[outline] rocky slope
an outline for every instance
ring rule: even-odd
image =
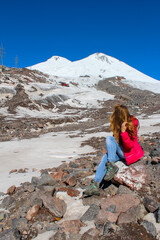
[[[46,239],[80,239],[84,240],[91,239],[132,240],[137,239],[144,240],[160,239],[160,192],[159,187],[160,179],[159,175],[160,167],[160,122],[153,122],[154,132],[147,131],[139,135],[139,141],[145,152],[144,158],[129,167],[119,162],[119,171],[111,182],[102,182],[100,196],[85,197],[82,193],[93,177],[97,166],[103,154],[105,147],[105,138],[100,135],[101,132],[109,132],[109,117],[115,103],[123,103],[129,108],[130,112],[136,116],[143,122],[159,114],[159,107],[160,95],[155,93],[134,88],[124,82],[121,77],[102,79],[93,86],[86,86],[82,91],[82,85],[74,82],[73,79],[67,79],[69,87],[62,86],[60,82],[66,82],[66,79],[52,77],[39,72],[26,69],[14,69],[4,68],[3,73],[0,79],[1,83],[0,89],[1,95],[0,116],[1,122],[0,141],[6,141],[25,138],[32,138],[48,132],[59,133],[65,131],[71,139],[82,136],[81,146],[90,145],[94,151],[81,156],[69,163],[65,162],[58,167],[53,167],[46,169],[42,169],[40,177],[33,177],[31,182],[22,183],[20,187],[12,185],[6,193],[0,193],[2,199],[0,214],[0,239]],[[28,169],[11,169],[10,176],[17,173],[17,176]],[[91,93],[95,95],[95,105],[89,104],[88,96],[94,97]],[[83,135],[92,134],[96,136],[84,140]],[[100,98],[96,97],[97,91]]]

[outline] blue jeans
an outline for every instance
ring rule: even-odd
[[[101,182],[107,171],[106,167],[105,165],[107,161],[111,162],[115,162],[122,159],[126,159],[125,158],[121,145],[120,147],[113,136],[108,136],[106,139],[106,146],[107,152],[102,158],[100,163],[98,167],[95,175],[95,179],[94,180],[100,183],[102,183]]]

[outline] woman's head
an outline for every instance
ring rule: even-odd
[[[127,107],[123,105],[118,104],[114,106],[114,110],[111,116],[111,119],[115,122],[113,123],[120,125],[120,127],[123,122],[128,122],[128,121],[130,117],[129,111],[128,111]]]
[[[118,143],[120,142],[120,138],[121,126],[123,122],[127,122],[126,126],[127,128],[128,134],[129,132],[130,137],[132,137],[134,133],[133,124],[131,119],[131,115],[130,115],[128,110],[126,106],[119,104],[118,104],[114,106],[114,109],[112,114],[110,118],[110,125],[111,131],[112,131],[115,138]]]

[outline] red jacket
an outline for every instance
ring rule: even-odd
[[[135,136],[134,134],[133,139],[130,138],[127,131],[123,132],[121,132],[121,136],[123,147],[123,149],[125,157],[127,164],[128,165],[129,165],[137,161],[141,158],[143,157],[144,153],[141,147],[138,142],[137,135],[138,120],[134,117],[132,117],[132,121],[134,125],[135,131]]]

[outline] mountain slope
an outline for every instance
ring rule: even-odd
[[[88,57],[81,60],[72,62],[64,58],[59,57],[57,61],[54,59],[58,57],[53,57],[45,62],[29,67],[30,69],[34,69],[50,74],[62,77],[78,77],[88,75],[93,77],[97,77],[101,76],[103,78],[107,78],[115,76],[122,76],[129,80],[137,80],[147,82],[151,82],[156,80],[144,74],[124,63],[112,57],[106,55],[102,53],[96,53]]]

